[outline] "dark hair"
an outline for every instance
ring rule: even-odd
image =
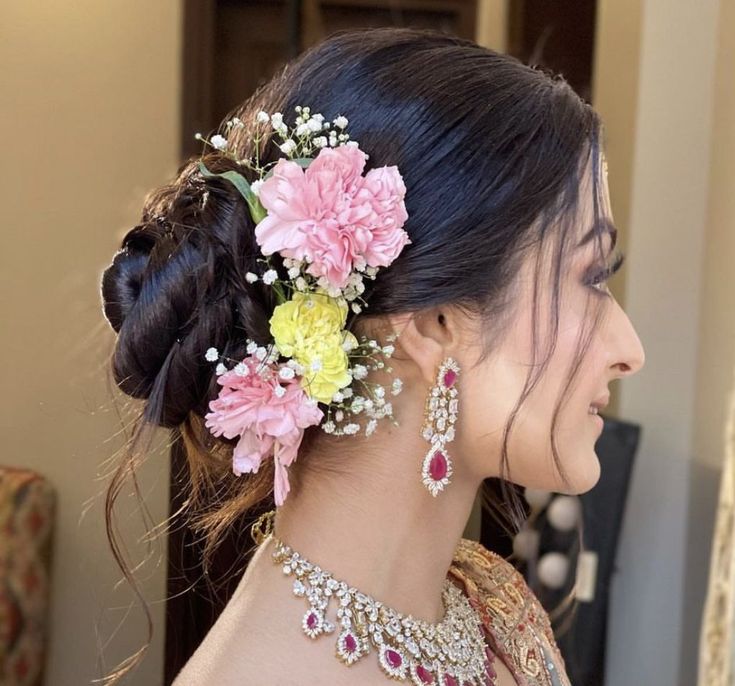
[[[595,216],[599,215],[600,123],[597,115],[562,79],[464,39],[429,30],[400,28],[339,31],[298,57],[225,118],[238,117],[246,124],[228,136],[241,159],[255,156],[255,134],[260,135],[259,158],[265,164],[283,156],[268,136],[267,125],[254,123],[257,111],[282,112],[286,124],[293,126],[296,105],[306,105],[329,120],[344,114],[350,135],[369,155],[368,168],[397,164],[406,184],[407,231],[412,241],[391,266],[381,271],[367,295],[370,315],[417,311],[441,303],[455,303],[494,320],[488,331],[488,350],[513,304],[514,277],[532,245],[554,244],[552,340],[540,364],[533,363],[525,389],[504,433],[502,463],[507,470],[507,440],[517,410],[542,374],[554,348],[558,315],[560,273],[574,233],[568,229],[576,215],[583,172],[592,166]],[[212,543],[237,516],[266,497],[273,478],[266,465],[255,475],[232,480],[227,441],[214,440],[201,420],[217,390],[211,365],[202,354],[211,345],[233,358],[244,355],[244,338],[268,341],[268,319],[275,304],[267,288],[246,282],[245,272],[254,271],[259,253],[246,203],[229,182],[202,178],[196,158],[183,163],[175,180],[147,195],[140,223],[128,233],[101,281],[105,315],[119,336],[111,364],[115,380],[125,393],[145,400],[134,440],[152,425],[169,427],[186,442],[193,494],[203,482],[216,491],[215,505],[197,521]],[[514,490],[503,483],[505,506],[516,526],[525,513]],[[220,153],[204,153],[205,164],[215,172],[240,168]],[[128,468],[122,464],[108,491],[109,511]],[[582,341],[569,386],[591,338]],[[564,474],[555,446],[552,424],[552,446],[558,469]],[[534,292],[534,320],[539,289],[538,278]]]

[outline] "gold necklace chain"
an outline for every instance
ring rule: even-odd
[[[375,649],[380,666],[388,677],[401,681],[411,681],[417,686],[491,686],[495,683],[494,656],[486,647],[480,617],[460,589],[447,578],[441,591],[445,614],[440,623],[434,624],[400,613],[352,587],[310,562],[273,534],[273,512],[264,514],[252,527],[252,536],[259,546],[270,537],[276,543],[271,559],[281,566],[284,574],[293,577],[293,594],[307,600],[308,606],[302,620],[302,629],[309,638],[315,639],[323,635],[337,633],[336,656],[348,667]],[[336,622],[327,617],[331,600],[336,606]]]

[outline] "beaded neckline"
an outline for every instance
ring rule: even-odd
[[[491,686],[495,684],[494,655],[486,646],[480,617],[461,590],[448,579],[443,583],[442,598],[445,614],[440,623],[432,624],[411,616],[402,614],[340,580],[310,562],[271,533],[266,537],[274,539],[275,547],[272,556],[274,563],[281,565],[284,575],[293,576],[293,594],[307,600],[308,606],[302,620],[302,630],[311,639],[336,632],[336,657],[349,667],[375,649],[382,670],[390,678],[401,681],[410,681],[417,686]],[[332,599],[336,606],[336,622],[329,618],[329,606]]]

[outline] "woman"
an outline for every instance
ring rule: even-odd
[[[211,141],[205,155],[184,165],[175,181],[148,196],[141,223],[129,233],[102,280],[106,316],[119,335],[112,368],[122,390],[145,401],[141,426],[180,427],[186,440],[197,520],[212,544],[240,514],[275,497],[276,511],[255,526],[257,549],[233,597],[199,648],[178,676],[175,684],[380,684],[391,678],[421,684],[568,685],[546,614],[508,561],[461,536],[477,492],[487,476],[521,486],[574,494],[592,489],[600,474],[594,449],[611,380],[637,372],[645,362],[641,342],[604,282],[623,262],[615,246],[597,116],[563,81],[458,37],[416,29],[376,29],[336,33],[291,63],[236,111]],[[512,487],[497,507],[517,523],[523,511]]]

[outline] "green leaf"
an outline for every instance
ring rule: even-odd
[[[313,160],[315,158],[294,158],[292,161],[305,168],[307,168]]]
[[[267,212],[260,202],[258,198],[253,192],[249,183],[240,173],[231,170],[223,173],[211,173],[200,159],[199,164],[199,168],[203,176],[209,178],[221,177],[231,182],[237,189],[246,201],[248,205],[251,216],[256,224],[260,222],[267,214]]]
[[[231,182],[238,190],[244,198],[244,199],[249,201],[249,196],[253,195],[250,185],[246,179],[239,173],[235,171],[229,171],[221,173],[213,173],[208,170],[202,161],[199,161],[199,167],[203,176],[211,178],[218,177],[224,178]]]

